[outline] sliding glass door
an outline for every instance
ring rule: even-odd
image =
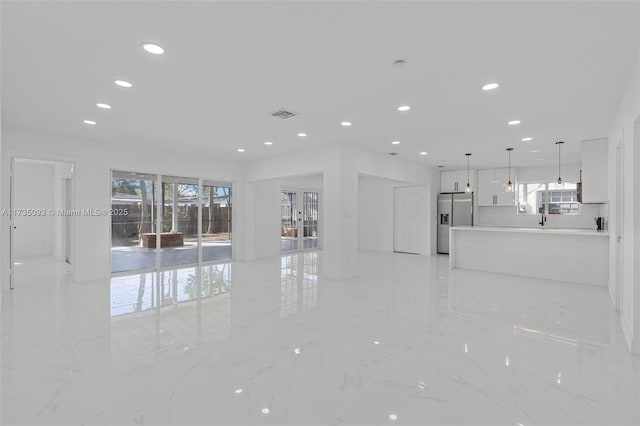
[[[157,217],[156,192],[157,175],[130,172],[112,171],[112,183],[111,206],[113,213],[111,217],[111,242],[112,272],[119,272],[133,270],[146,270],[156,268],[156,257],[154,253],[147,252],[141,248],[141,241],[148,239],[148,235],[155,233],[155,229]]]
[[[232,257],[231,207],[232,203],[231,184],[194,178],[116,171],[112,171],[112,208],[114,213],[111,218],[112,262],[112,272],[152,270],[166,269],[181,265],[192,265],[228,260]]]
[[[231,248],[231,224],[232,216],[231,189],[230,185],[221,184],[205,180],[202,186],[202,258],[203,262],[209,262],[218,260],[229,259],[232,257]]]
[[[198,179],[168,176],[162,176],[162,231],[160,241],[160,266],[163,267],[198,263],[198,245],[199,229],[198,222],[199,188]]]
[[[319,248],[319,191],[295,190],[282,189],[281,194],[281,251],[311,250]]]

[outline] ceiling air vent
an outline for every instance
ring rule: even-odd
[[[272,116],[283,119],[288,119],[297,116],[298,114],[294,112],[287,110],[283,108],[281,108],[271,112]]]

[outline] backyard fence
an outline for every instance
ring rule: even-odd
[[[125,210],[129,213],[125,215],[115,215],[111,217],[112,229],[112,245],[125,246],[137,245],[139,233],[146,233],[155,232],[154,224],[151,218],[151,206],[145,206],[144,218],[143,220],[141,206],[136,204],[112,204],[112,209]],[[202,206],[202,228],[203,234],[231,234],[231,207],[213,206],[213,221],[210,220],[209,207]],[[197,205],[182,205],[177,208],[178,216],[178,232],[182,232],[186,238],[197,238],[198,210]],[[167,205],[163,218],[163,232],[170,232],[172,228],[172,209]],[[153,213],[157,213],[154,208]]]

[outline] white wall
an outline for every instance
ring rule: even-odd
[[[55,200],[56,187],[55,182],[55,164],[16,161],[14,168],[14,208],[19,210],[26,209],[35,209],[47,211],[56,207]],[[16,258],[42,256],[54,256],[55,227],[56,223],[54,216],[47,213],[41,216],[29,216],[16,214],[14,220],[15,229],[14,234],[14,254]]]
[[[407,186],[407,183],[366,175],[359,175],[358,180],[358,249],[392,252],[394,248],[393,244],[394,238],[394,187]]]
[[[610,238],[610,293],[615,304],[619,300],[621,326],[627,342],[633,353],[640,354],[640,256],[636,255],[640,247],[640,176],[640,47],[637,59],[625,92],[614,118],[609,135],[609,190],[611,207],[610,224],[610,231],[614,238]],[[623,224],[616,221],[616,209],[618,194],[616,188],[616,148],[620,143],[623,147],[624,175],[624,187],[622,196],[623,210]],[[621,284],[616,281],[617,261],[617,238],[622,228],[622,238],[620,242],[623,250],[622,262],[623,267]]]
[[[515,206],[513,207],[476,207],[475,216],[475,224],[480,225],[502,226],[535,227],[539,226],[540,215],[518,214]],[[552,228],[575,228],[596,229],[595,218],[599,216],[608,216],[608,205],[580,205],[580,215],[548,215],[545,225]],[[546,166],[544,167],[523,167],[517,168],[517,181],[528,183],[546,181],[555,181],[558,171],[557,166]],[[580,177],[580,163],[562,164],[561,172],[563,179],[568,182],[578,182]]]
[[[393,251],[393,208],[394,204],[393,199],[394,192],[393,188],[400,185],[399,183],[391,180],[375,177],[360,175],[358,178],[358,249],[384,251],[389,252]]]
[[[322,174],[318,173],[313,175],[305,176],[298,176],[286,177],[279,180],[280,186],[283,187],[296,189],[298,188],[302,189],[321,190],[323,183],[323,178]]]
[[[234,259],[243,259],[245,255],[243,251],[244,231],[248,229],[239,213],[244,210],[245,199],[242,164],[231,161],[216,161],[213,155],[166,152],[140,147],[135,143],[125,140],[114,143],[92,140],[79,140],[57,135],[25,131],[3,129],[2,167],[2,208],[9,208],[9,161],[13,156],[75,163],[75,209],[109,209],[111,193],[110,169],[155,173],[163,173],[176,176],[199,177],[232,182],[234,193],[233,233],[234,237],[233,252]],[[110,217],[74,217],[76,235],[75,242],[75,261],[73,267],[75,279],[81,281],[104,279],[110,277]],[[8,275],[8,218],[3,217],[0,233],[3,272]],[[7,275],[2,281],[8,289]]]

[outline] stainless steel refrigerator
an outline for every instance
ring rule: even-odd
[[[438,209],[437,248],[437,252],[443,254],[449,254],[449,228],[452,226],[472,226],[473,222],[473,193],[442,193],[438,195]]]

